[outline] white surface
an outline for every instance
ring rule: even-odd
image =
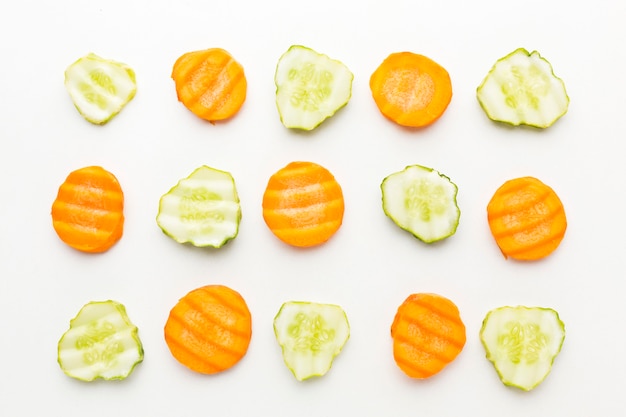
[[[1,6],[0,127],[0,187],[3,191],[0,286],[1,415],[137,416],[348,415],[374,416],[403,415],[458,416],[472,411],[486,417],[505,415],[613,416],[625,407],[623,375],[626,371],[623,293],[625,242],[623,136],[626,3],[620,1],[574,2],[477,0],[473,1],[290,2],[126,1],[63,1],[23,1]],[[194,374],[173,360],[161,335],[169,310],[184,293],[211,282],[228,285],[245,296],[253,316],[253,338],[247,355],[234,369],[214,377]],[[279,242],[266,228],[261,215],[261,198],[269,175],[292,160],[310,160],[326,166],[342,184],[347,207],[342,228],[325,246],[298,251]],[[567,325],[566,341],[547,381],[528,394],[504,387],[485,356],[477,334],[487,310],[510,303],[554,307]],[[476,101],[475,90],[495,60],[518,47],[540,50],[566,84],[571,100],[568,114],[546,131],[511,129],[489,122]],[[145,347],[145,360],[123,383],[82,383],[63,375],[56,362],[57,341],[80,308],[88,301],[111,298],[124,303]],[[488,231],[485,209],[490,196],[505,180],[522,175],[534,175],[554,188],[565,204],[570,226],[560,248],[544,262],[524,264],[503,260]],[[236,179],[244,213],[239,236],[220,251],[183,247],[162,234],[155,221],[159,196],[203,163],[231,172]],[[123,239],[108,253],[91,257],[68,248],[54,234],[49,212],[59,186],[72,169],[99,163],[118,177],[126,194],[126,225]],[[352,99],[347,106],[310,135],[292,132],[281,126],[274,103],[273,74],[278,57],[296,42],[343,61],[355,74]],[[467,327],[467,345],[455,362],[431,380],[417,381],[405,377],[392,360],[389,327],[398,305],[412,292],[437,292],[456,302]],[[455,93],[447,112],[433,127],[420,131],[405,131],[380,116],[370,95],[368,76],[389,53],[404,50],[425,54],[448,68]],[[433,167],[458,184],[461,222],[456,235],[441,244],[426,246],[395,226],[382,214],[379,186],[384,176],[414,162]],[[273,316],[287,299],[342,304],[351,323],[352,335],[330,372],[322,379],[299,384],[284,365],[272,329]],[[175,59],[184,52],[210,47],[226,48],[244,65],[249,84],[247,101],[234,120],[214,126],[199,120],[177,102],[170,72]],[[137,72],[138,96],[114,119],[102,128],[88,123],[74,109],[63,84],[63,70],[88,51],[129,64]]]

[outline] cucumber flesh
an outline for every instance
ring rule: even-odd
[[[84,381],[92,381],[99,378],[106,380],[120,380],[126,378],[143,359],[144,351],[138,335],[138,328],[129,320],[124,306],[117,301],[109,301],[91,302],[83,306],[75,318],[70,321],[70,328],[63,335],[58,344],[58,362],[62,370],[70,377]]]
[[[536,51],[529,53],[525,48],[519,48],[496,62],[487,75],[477,90],[477,98],[482,108],[491,120],[512,125],[526,125],[539,128],[548,128],[568,111],[569,99],[563,81],[554,74],[551,64]]]
[[[502,382],[506,385],[529,391],[538,386],[547,376],[550,372],[554,361],[561,349],[565,336],[565,327],[558,314],[555,310],[541,307],[499,307],[491,311],[485,317],[480,333],[480,339],[486,351],[487,359],[492,362]]]
[[[334,359],[341,351],[350,336],[350,329],[346,314],[342,308],[336,305],[297,301],[283,303],[274,320],[274,330],[277,341],[281,347],[284,361],[298,381],[325,375],[331,367]]]
[[[134,98],[137,89],[135,71],[126,64],[102,58],[91,53],[79,59],[68,67],[65,72],[65,85],[76,108],[85,119],[92,123],[100,125],[105,124],[122,110],[128,102]]]
[[[275,75],[276,95],[276,103],[281,121],[285,127],[304,130],[312,130],[347,104],[351,97],[353,76],[352,72],[340,61],[334,60],[309,48],[298,45],[292,45],[280,58],[278,62]]]
[[[449,178],[433,169],[419,165],[412,165],[407,167],[402,171],[394,173],[384,178],[381,185],[383,209],[384,213],[397,225],[424,242],[431,243],[442,240],[454,234],[459,224],[460,212],[456,199],[458,188]]]
[[[237,236],[242,214],[238,195],[233,177],[230,173],[206,166],[201,166],[195,170],[186,178],[181,180],[160,199],[157,223],[164,233],[179,243],[189,243],[195,246],[219,248]]]

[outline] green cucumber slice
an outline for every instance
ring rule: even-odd
[[[334,359],[341,351],[350,336],[350,329],[347,317],[343,309],[338,305],[298,301],[291,301],[283,304],[274,320],[274,330],[277,341],[281,347],[284,361],[298,381],[325,375],[331,367]]]
[[[560,351],[565,337],[565,327],[557,312],[551,308],[521,306],[513,307],[506,306],[495,309],[489,312],[484,319],[480,333],[480,339],[486,351],[486,358],[492,362],[502,382],[506,385],[529,391],[538,386],[550,373],[553,362]]]
[[[157,223],[164,233],[179,243],[189,243],[198,247],[210,247],[219,248],[237,236],[242,215],[239,199],[234,179],[230,173],[203,165],[196,169],[186,178],[181,180],[160,199],[158,215],[156,219]]]
[[[102,58],[91,53],[74,62],[65,70],[65,85],[76,108],[87,121],[99,125],[105,124],[122,110],[126,104],[134,98],[137,89],[135,73],[128,65],[115,61]]]
[[[131,323],[124,306],[118,302],[109,300],[90,302],[83,306],[75,318],[70,321],[70,328],[63,335],[58,343],[58,362],[64,373],[73,378],[84,381],[92,381],[99,378],[106,380],[118,380],[125,379],[143,359],[144,351],[138,335],[138,328]]]
[[[563,81],[554,74],[551,64],[536,51],[529,53],[525,48],[520,48],[498,60],[477,89],[477,98],[486,115],[493,121],[501,122],[515,126],[524,125],[540,128],[548,128],[568,111],[569,99]]]
[[[304,130],[312,130],[347,104],[351,97],[353,76],[352,72],[342,63],[301,45],[293,45],[279,59],[275,74],[276,96],[276,102],[281,121],[285,127]]]
[[[453,235],[458,227],[460,216],[460,212],[456,198],[458,191],[457,186],[446,176],[433,169],[419,165],[408,166],[402,171],[394,173],[386,177],[381,183],[383,211],[396,225],[412,234],[417,238],[426,243],[431,243],[442,240]]]

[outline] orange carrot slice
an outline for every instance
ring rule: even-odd
[[[466,341],[466,330],[457,307],[453,302],[442,296],[430,293],[417,293],[409,296],[399,307],[391,327],[391,335],[393,339],[393,350],[394,358],[399,368],[410,377],[420,379],[428,378],[438,373],[446,366],[454,360],[463,349]]]
[[[115,176],[100,166],[90,166],[71,172],[60,187],[56,198],[52,206],[51,214],[54,228],[61,240],[70,246],[80,251],[94,253],[106,251],[111,247],[121,238],[123,231],[124,217],[123,213],[124,201],[123,192],[119,183]]]
[[[205,50],[195,51],[186,53],[179,57],[173,66],[172,77],[175,83],[178,100],[193,113],[200,118],[212,122],[228,119],[238,112],[246,99],[247,83],[243,68],[233,57],[229,52],[219,48],[211,48]]]
[[[432,124],[445,112],[452,98],[452,87],[449,74],[444,68],[428,57],[410,52],[398,52],[388,56],[374,72],[370,79],[370,87],[374,101],[383,115],[400,125],[410,127],[422,127]]]
[[[165,341],[175,359],[188,368],[196,372],[204,374],[215,374],[229,369],[239,362],[247,352],[252,333],[251,320],[251,314],[245,301],[239,293],[228,287],[221,285],[208,285],[193,290],[180,299],[178,303],[171,310],[164,329]]]
[[[267,185],[262,202],[264,220],[269,228],[279,239],[288,244],[299,247],[309,247],[322,244],[332,237],[342,224],[344,209],[344,200],[341,187],[334,177],[326,168],[311,162],[292,162],[272,175]]]
[[[536,178],[530,177],[523,177],[506,181],[495,193],[487,206],[488,222],[495,241],[506,258],[529,261],[542,259],[552,253],[560,244],[566,232],[567,222],[563,204],[554,190]]]

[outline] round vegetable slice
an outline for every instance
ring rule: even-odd
[[[386,177],[381,183],[383,211],[394,223],[424,242],[431,243],[442,240],[454,234],[459,224],[460,212],[456,199],[458,188],[449,178],[433,169],[419,165],[407,166],[403,171],[394,173]]]
[[[180,299],[178,303],[172,308],[164,328],[164,336],[171,353],[177,361],[193,371],[204,374],[216,374],[231,368],[241,360],[247,352],[252,333],[251,314],[245,301],[239,293],[228,287],[221,285],[209,285],[193,290]]]
[[[536,51],[530,52],[523,48],[519,48],[497,61],[477,89],[477,99],[488,117],[494,121],[501,122],[515,126],[520,125],[526,125],[541,128],[548,128],[567,112],[569,104],[569,99],[563,81],[554,74],[551,64]]]
[[[344,201],[342,189],[332,174],[325,168],[315,163],[298,161],[290,163],[271,176],[263,196],[262,206],[264,219],[267,225],[274,235],[284,242],[293,246],[302,247],[309,247],[321,244],[330,239],[341,226],[344,212]]]
[[[487,359],[492,362],[502,382],[506,385],[529,391],[538,386],[547,376],[550,372],[554,361],[561,349],[565,338],[565,327],[558,314],[555,310],[549,308],[520,306],[514,307],[507,306],[491,310],[484,319],[480,333],[480,338],[486,352]]]
[[[143,361],[144,352],[142,344],[138,336],[138,329],[130,320],[123,305],[116,301],[94,301],[83,306],[75,318],[70,321],[70,328],[63,335],[58,343],[58,362],[62,370],[70,377],[85,381],[92,381],[99,378],[106,380],[118,380],[125,379],[134,369],[136,365]]]
[[[74,62],[65,70],[65,86],[77,110],[89,122],[100,125],[105,124],[122,110],[126,104],[134,98],[137,89],[136,78],[134,70],[124,63],[102,58],[95,54],[91,53]]]
[[[73,248],[85,252],[104,252],[114,245],[121,237],[123,233],[124,217],[123,213],[124,203],[124,197],[122,189],[116,177],[110,172],[99,166],[89,166],[71,172],[59,188],[57,196],[52,206],[51,215],[54,229],[62,241]]]
[[[563,204],[553,189],[534,177],[520,177],[508,181],[496,190],[487,207],[488,222],[493,236],[498,246],[505,257],[525,261],[532,261],[544,258],[552,253],[560,245],[568,226]]]
[[[241,211],[240,202],[233,177],[230,173],[206,166],[201,166],[195,170],[186,178],[181,180],[160,199],[158,215],[156,219],[157,223],[164,233],[179,243],[189,243],[195,246],[219,248],[237,236],[242,215]]]
[[[464,347],[466,340],[466,330],[457,307],[452,301],[438,294],[426,293],[411,294],[399,307],[391,327],[391,335],[393,339],[393,352],[394,358],[399,368],[410,377],[418,379],[428,378],[438,373],[458,356]]]
[[[174,64],[171,77],[174,81],[178,99],[184,106],[197,116],[212,123],[233,117],[240,109],[245,101],[247,93],[247,81],[243,67],[229,52],[220,48],[211,48],[203,50],[188,52],[179,57]]]
[[[292,372],[299,382],[310,378],[324,376],[330,369],[334,359],[341,351],[350,336],[350,329],[347,317],[343,309],[337,305],[298,301],[291,301],[283,304],[274,319],[274,330],[277,341],[281,347],[284,361],[286,365]]]
[[[418,128],[427,126],[433,123],[441,117],[447,108],[452,98],[452,86],[449,74],[443,67],[428,57],[410,52],[397,52],[389,55],[372,74],[370,78],[370,87],[374,101],[383,115],[399,125]]]
[[[347,104],[351,97],[353,76],[352,72],[342,63],[307,47],[299,45],[292,45],[279,59],[275,74],[276,96],[276,102],[281,121],[285,127],[306,130],[312,130]]]

